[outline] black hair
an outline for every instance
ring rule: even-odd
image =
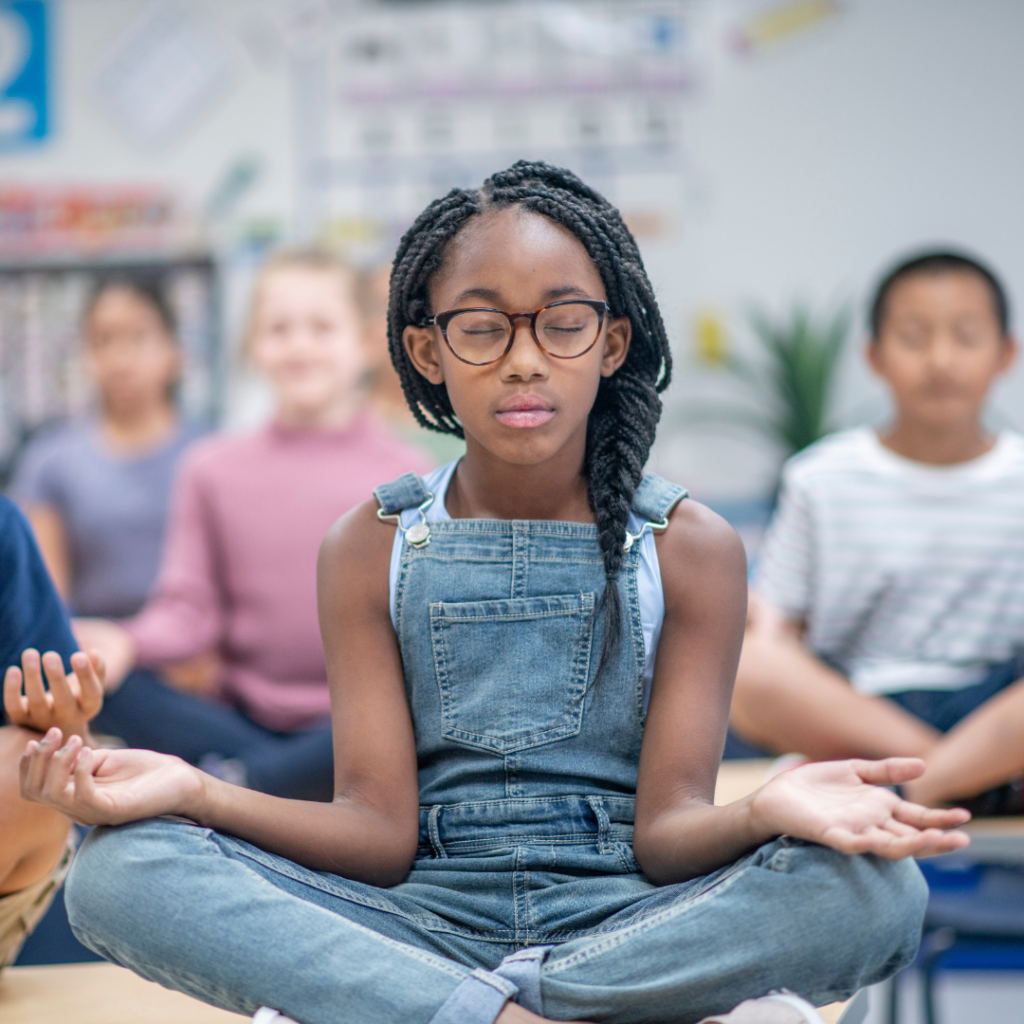
[[[388,329],[391,356],[415,419],[427,429],[465,437],[443,384],[433,385],[416,370],[402,342],[405,326],[420,325],[432,314],[429,285],[442,264],[448,244],[475,215],[515,206],[545,216],[568,229],[581,242],[601,276],[612,316],[629,316],[633,337],[625,361],[614,375],[602,378],[588,421],[584,471],[605,567],[606,585],[594,615],[603,608],[605,628],[598,677],[617,650],[622,627],[622,609],[617,580],[623,558],[627,522],[635,490],[640,482],[663,406],[658,394],[669,385],[672,364],[668,337],[636,243],[617,209],[570,171],[538,162],[519,161],[508,169],[490,176],[479,190],[454,189],[428,206],[400,240],[391,275]]]
[[[992,270],[976,259],[961,253],[949,251],[925,251],[905,260],[890,270],[877,286],[870,308],[869,323],[872,338],[878,340],[880,333],[886,304],[893,287],[903,279],[919,274],[932,275],[947,273],[969,273],[980,277],[990,291],[993,307],[1000,329],[1001,335],[1005,337],[1010,330],[1010,315],[1009,304],[1005,288]]]
[[[98,302],[108,291],[123,290],[129,291],[152,308],[171,340],[177,342],[177,317],[168,296],[164,280],[157,274],[138,272],[120,272],[100,276],[93,285],[83,308],[82,318],[84,322],[90,318]]]

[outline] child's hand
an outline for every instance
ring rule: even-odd
[[[39,741],[29,742],[20,762],[21,793],[24,799],[40,803],[64,814],[83,825],[113,825],[169,813],[187,814],[202,796],[204,789],[204,774],[175,757],[139,749],[93,749],[86,747],[80,737],[72,736],[62,745],[61,731],[53,728]]]
[[[751,814],[758,832],[788,835],[825,845],[848,854],[873,853],[893,861],[909,856],[932,856],[968,846],[970,837],[954,828],[970,820],[970,813],[962,808],[932,809],[906,801],[884,786],[903,783],[922,775],[925,763],[915,758],[889,758],[881,761],[853,760],[812,763],[784,772],[769,781],[752,797]]]
[[[102,708],[105,669],[102,659],[97,652],[73,654],[71,660],[75,672],[66,676],[61,656],[51,651],[41,657],[35,649],[30,648],[23,651],[21,668],[9,666],[4,681],[4,706],[8,719],[14,724],[43,733],[56,726],[66,735],[76,734],[89,741],[87,724]],[[43,672],[50,687],[47,691],[43,681]]]

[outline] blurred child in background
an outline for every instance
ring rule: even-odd
[[[732,725],[743,738],[775,752],[797,751],[816,759],[910,755],[925,759],[926,773],[905,787],[912,800],[933,804],[958,800],[978,813],[1022,813],[1021,776],[1024,766],[1024,438],[1006,429],[992,436],[981,421],[991,386],[1017,357],[1004,289],[992,272],[973,259],[938,251],[902,263],[883,280],[872,305],[869,362],[891,391],[895,405],[895,423],[881,433],[863,427],[828,437],[791,459],[784,472],[781,498],[754,576],[749,622],[732,705]]]
[[[334,788],[327,680],[316,610],[316,557],[327,528],[382,480],[409,471],[423,472],[430,465],[420,452],[396,439],[367,413],[362,382],[366,366],[354,273],[316,251],[279,256],[264,269],[255,288],[247,340],[248,355],[273,388],[277,410],[271,425],[251,435],[213,437],[196,445],[183,462],[173,496],[166,546],[154,595],[138,615],[119,624],[87,619],[76,624],[84,644],[102,650],[108,662],[108,698],[97,726],[135,746],[176,754],[223,778],[280,796],[329,799]],[[203,655],[215,650],[220,665],[205,697],[164,686],[150,669]]]
[[[97,388],[97,413],[41,434],[26,447],[13,481],[10,492],[28,516],[54,583],[74,614],[89,616],[125,616],[135,613],[145,601],[158,569],[172,478],[183,451],[199,435],[196,427],[183,422],[175,403],[175,392],[182,370],[182,356],[175,334],[175,316],[158,280],[128,276],[102,280],[88,299],[82,320],[86,363]]]

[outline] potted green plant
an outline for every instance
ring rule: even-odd
[[[758,356],[739,355],[724,343],[724,334],[717,335],[710,321],[698,327],[698,356],[705,365],[718,366],[748,386],[757,398],[755,402],[692,406],[690,418],[704,422],[723,421],[741,425],[777,442],[789,456],[829,433],[828,406],[837,366],[852,323],[852,310],[848,304],[835,312],[815,316],[805,304],[795,304],[787,316],[777,320],[761,307],[751,307],[746,318],[759,344]]]

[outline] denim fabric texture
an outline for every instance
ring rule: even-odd
[[[886,977],[913,959],[928,891],[914,863],[855,857],[783,837],[706,876],[658,888],[640,873],[631,845],[638,758],[643,731],[644,648],[636,590],[636,549],[626,554],[619,582],[626,625],[616,661],[595,681],[604,623],[592,617],[605,581],[594,525],[544,521],[455,520],[431,523],[429,544],[403,546],[396,601],[398,635],[415,727],[421,799],[419,850],[411,873],[403,883],[386,890],[300,866],[234,838],[179,821],[155,820],[92,832],[73,867],[68,903],[76,935],[100,953],[153,979],[239,1013],[270,1005],[304,1024],[491,1024],[509,998],[552,1019],[687,1024],[783,986],[822,1004]],[[419,506],[427,496],[419,479],[409,475],[375,492],[386,513]],[[643,515],[660,520],[683,494],[679,487],[648,476],[640,493]]]

